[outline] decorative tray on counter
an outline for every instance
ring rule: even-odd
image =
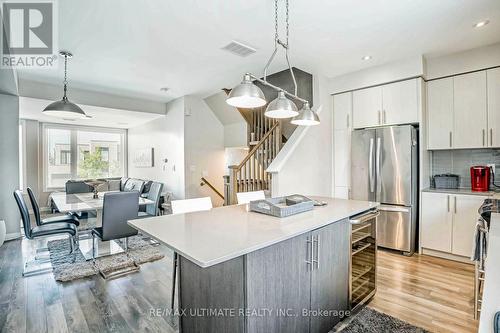
[[[312,210],[314,206],[314,201],[304,196],[297,194],[283,197],[271,198],[261,200],[251,201],[249,204],[250,211],[261,213],[277,217],[285,217],[308,211]]]

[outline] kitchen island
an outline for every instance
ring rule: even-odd
[[[478,333],[495,333],[494,328],[494,318],[496,313],[500,311],[500,214],[494,212],[491,217],[488,240],[488,253],[486,261],[485,278],[483,294],[483,299],[481,305],[481,310],[479,328]],[[500,196],[495,197],[500,201]]]
[[[311,211],[281,219],[248,211],[248,205],[240,205],[221,207],[206,211],[129,221],[130,225],[175,251],[179,256],[179,290],[178,301],[180,314],[180,332],[328,332],[349,310],[348,294],[349,289],[350,231],[349,217],[374,209],[379,205],[371,202],[323,198],[314,198],[328,202],[326,206],[316,207]]]

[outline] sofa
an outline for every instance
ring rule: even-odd
[[[153,182],[148,180],[144,180],[135,178],[121,177],[117,177],[113,178],[102,178],[98,179],[106,182],[98,187],[99,191],[138,191],[142,197],[147,197],[147,195]],[[82,193],[89,193],[93,191],[91,186],[86,184],[87,180],[68,180],[65,185],[65,190],[67,194]],[[164,202],[163,195],[160,199],[160,210],[162,205]],[[52,211],[55,211],[55,207],[51,201]],[[140,210],[144,211],[145,207],[141,205]]]

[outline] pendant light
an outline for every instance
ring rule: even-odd
[[[48,105],[43,111],[43,113],[49,115],[63,118],[74,119],[79,118],[81,119],[85,118],[89,118],[81,108],[75,104],[69,101],[67,97],[67,60],[72,57],[72,53],[65,51],[60,51],[59,54],[64,57],[64,92],[62,100],[54,102]]]
[[[278,29],[278,0],[275,0],[275,23],[274,50],[264,69],[264,75],[262,79],[250,73],[245,74],[242,83],[232,89],[226,100],[229,105],[240,108],[255,108],[260,107],[266,104],[265,96],[260,88],[255,85],[252,80],[257,81],[279,92],[277,98],[270,102],[267,107],[264,115],[270,118],[282,119],[295,117],[292,123],[297,125],[306,126],[319,124],[319,117],[314,111],[310,109],[308,101],[297,96],[297,84],[293,69],[290,63],[288,54],[289,46],[289,0],[285,0],[286,8],[286,38],[284,42],[279,38]],[[285,57],[292,79],[294,86],[294,94],[272,84],[267,81],[267,71],[275,56],[278,50],[279,45],[285,50]],[[296,104],[288,97],[304,103],[304,107],[298,113]]]
[[[282,119],[289,118],[293,117],[298,115],[297,107],[294,102],[287,98],[283,90],[278,92],[278,97],[269,103],[264,114],[266,116],[270,118]]]
[[[301,110],[300,110],[298,115],[292,119],[291,123],[296,125],[303,126],[311,126],[320,124],[320,121],[318,116],[317,113],[312,110],[311,109],[308,102],[306,102]]]
[[[231,90],[226,101],[230,105],[235,107],[244,108],[255,108],[264,106],[267,103],[264,94],[260,88],[253,83],[250,74],[245,74],[241,83],[237,86]]]

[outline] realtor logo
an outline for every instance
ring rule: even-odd
[[[2,22],[3,29],[1,38],[2,42],[2,50],[1,67],[55,67],[57,56],[55,53],[55,21],[56,17],[55,12],[55,4],[51,1],[22,2],[20,1],[7,0],[2,2]]]

